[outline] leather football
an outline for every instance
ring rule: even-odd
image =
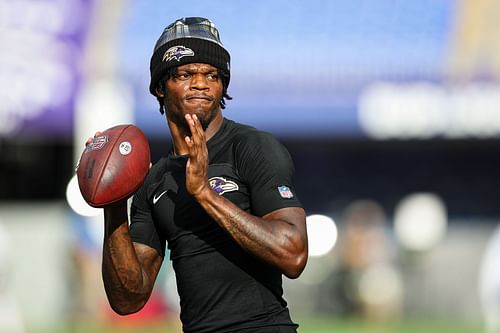
[[[149,170],[150,164],[150,150],[148,140],[142,131],[134,125],[126,124],[109,128],[93,138],[92,142],[86,146],[81,155],[77,168],[77,177],[80,190],[86,202],[93,207],[102,207],[128,198],[134,194],[143,182]]]

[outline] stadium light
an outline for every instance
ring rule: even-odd
[[[318,214],[311,215],[306,218],[308,238],[309,256],[313,257],[317,257],[325,255],[334,247],[337,240],[337,228],[334,220],[327,216]]]
[[[67,186],[66,191],[66,199],[70,207],[78,214],[84,216],[97,216],[103,213],[102,209],[94,208],[87,204],[83,198],[79,189],[76,174],[70,180]]]
[[[438,243],[445,234],[447,226],[447,214],[445,205],[441,198],[434,194],[430,193],[416,193],[406,197],[397,205],[394,219],[396,236],[401,244],[408,249],[412,250],[421,251],[428,250]]]

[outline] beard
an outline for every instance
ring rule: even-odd
[[[218,102],[212,106],[208,111],[194,111],[189,113],[194,114],[197,116],[203,130],[206,131],[211,122],[215,117],[219,106]],[[184,116],[184,115],[188,113],[179,112],[171,112],[165,107],[167,117],[171,119],[179,128],[183,132],[187,135],[191,136],[191,133],[189,125]]]

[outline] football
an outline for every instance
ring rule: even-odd
[[[79,187],[83,197],[88,204],[94,207],[103,207],[112,203],[128,198],[133,195],[143,182],[149,170],[150,164],[150,150],[148,140],[142,131],[134,125],[125,124],[109,128],[93,138],[92,142],[87,145],[82,153],[76,170]]]

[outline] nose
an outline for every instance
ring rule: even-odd
[[[208,89],[208,83],[207,79],[205,75],[200,73],[196,73],[198,74],[193,74],[191,82],[191,88],[194,89],[200,90],[204,90]]]

